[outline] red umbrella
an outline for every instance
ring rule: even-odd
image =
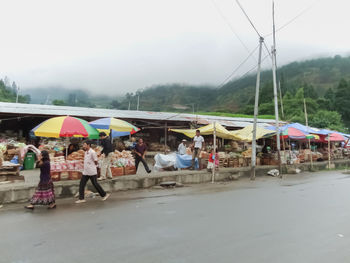
[[[300,139],[304,139],[306,138],[306,134],[299,130],[295,128],[291,127],[288,127],[281,132],[281,137],[283,138]]]
[[[337,142],[346,141],[345,137],[338,133],[332,133],[328,135],[329,137],[329,141],[333,142]],[[328,137],[326,137],[327,142],[328,141]]]

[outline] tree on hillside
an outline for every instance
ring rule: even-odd
[[[328,110],[335,110],[336,107],[335,102],[335,93],[333,89],[331,88],[329,88],[326,92],[324,96],[324,97],[328,102],[329,107]]]
[[[116,109],[120,109],[121,105],[121,103],[117,100],[113,100],[111,103],[111,108]]]
[[[349,105],[350,99],[350,87],[348,83],[345,79],[342,79],[337,87],[335,94],[335,99],[336,103],[335,103],[337,111],[340,113],[344,121],[349,128],[350,126],[350,109]]]
[[[273,86],[272,82],[266,82],[262,87],[260,92],[259,99],[259,104],[267,103],[273,101],[274,95],[273,90]]]
[[[304,92],[304,97],[307,98],[317,99],[318,97],[318,95],[313,86],[308,84],[304,84],[303,86]]]
[[[53,106],[54,105],[59,106],[65,106],[66,104],[64,100],[56,100],[58,99],[52,101]]]
[[[334,111],[320,110],[322,111],[319,111],[315,114],[310,117],[309,121],[311,126],[319,128],[325,128],[333,130],[342,131],[344,132],[345,130],[344,124],[342,122],[341,116],[338,112]]]
[[[67,104],[69,106],[76,106],[77,104],[77,97],[75,93],[71,93],[68,95],[68,99]]]

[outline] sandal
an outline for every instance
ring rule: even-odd
[[[23,207],[30,210],[34,210],[34,206],[32,206],[28,205],[28,206]]]
[[[56,204],[52,205],[54,206],[48,206],[48,209],[55,209],[56,208]]]

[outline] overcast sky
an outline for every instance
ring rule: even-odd
[[[60,86],[68,88],[81,88],[100,93],[122,94],[156,84],[169,83],[213,84],[218,85],[239,65],[258,44],[258,37],[234,0],[110,0],[56,0],[1,0],[0,30],[1,34],[0,49],[0,78],[7,76],[18,83],[22,89],[35,87]],[[276,28],[281,26],[307,8],[306,12],[277,33],[278,64],[282,65],[291,61],[336,54],[347,54],[350,48],[350,37],[348,33],[350,2],[346,0],[275,0]],[[272,27],[271,10],[272,0],[239,0],[262,36],[271,33]],[[257,56],[257,51],[235,75],[241,75],[254,66]],[[271,37],[266,37],[266,43],[270,49],[272,42]],[[270,67],[270,61],[265,59],[264,68]],[[241,43],[233,31],[237,34],[246,47]]]

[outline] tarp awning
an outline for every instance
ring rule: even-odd
[[[253,138],[253,125],[249,125],[249,126],[239,130],[229,132],[234,136],[237,137],[239,140],[247,142],[251,142]],[[272,136],[276,134],[276,132],[274,131],[259,127],[257,127],[256,130],[256,138],[257,140],[261,138],[271,137]]]
[[[225,128],[220,124],[219,123],[215,123],[216,135],[218,137],[226,139],[239,140],[240,140],[238,137],[232,134]],[[198,128],[199,131],[200,129],[201,135],[213,135],[214,131],[214,123],[212,123],[205,126]],[[196,132],[197,129],[170,129],[171,131],[184,134],[188,137],[192,138],[195,136]]]

